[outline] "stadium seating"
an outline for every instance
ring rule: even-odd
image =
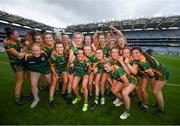
[[[137,46],[142,47],[143,50],[146,50],[146,48],[151,48],[155,53],[164,54],[170,54],[179,55],[180,53],[180,30],[178,29],[170,29],[166,30],[144,30],[136,31],[138,30],[132,31],[123,31],[123,33],[126,37],[128,42],[128,45],[132,47]],[[17,30],[20,35],[20,36],[24,36],[25,32],[30,29],[28,29],[23,27],[11,25],[12,24],[7,24],[0,22],[0,51],[4,51],[3,45],[2,44],[4,37],[5,39],[4,28],[10,26],[11,27]],[[72,36],[72,34],[69,35]],[[91,34],[92,36],[92,33]]]

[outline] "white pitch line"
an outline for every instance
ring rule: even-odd
[[[173,86],[180,87],[180,85],[179,84],[175,84],[167,83],[165,85],[169,86]]]
[[[0,64],[10,64],[7,62],[1,62],[0,60]]]

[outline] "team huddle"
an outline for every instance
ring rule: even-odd
[[[47,85],[49,90],[49,106],[54,108],[55,104],[54,96],[57,89],[58,91],[61,83],[61,94],[64,99],[66,99],[68,104],[77,104],[83,97],[84,103],[82,107],[82,111],[86,111],[89,109],[95,111],[98,105],[103,105],[107,102],[105,93],[108,89],[115,98],[113,104],[118,107],[123,104],[125,105],[125,111],[120,115],[120,119],[127,119],[130,115],[130,94],[134,91],[137,96],[137,102],[142,111],[148,111],[149,104],[148,103],[148,93],[147,88],[150,83],[152,86],[153,94],[155,98],[155,104],[150,105],[158,109],[154,114],[160,116],[164,114],[164,99],[161,91],[169,77],[169,71],[165,65],[157,60],[149,53],[142,52],[141,48],[137,47],[131,48],[127,46],[127,40],[121,31],[110,25],[107,34],[97,30],[92,37],[90,34],[85,36],[81,33],[74,33],[72,40],[69,35],[57,33],[54,36],[49,33],[45,33],[42,35],[32,30],[25,32],[25,39],[21,38],[16,30],[9,27],[5,28],[6,37],[3,42],[5,48],[8,55],[11,67],[16,74],[15,97],[15,104],[22,105],[23,101],[21,95],[22,86],[26,77],[30,80],[31,86],[31,90],[33,98],[33,103],[29,106],[32,108],[36,107],[40,101],[38,94],[39,90],[38,85],[39,81],[40,81]],[[94,102],[90,104],[87,100],[94,97]],[[107,89],[107,84],[111,88]],[[74,95],[76,99],[73,99]]]

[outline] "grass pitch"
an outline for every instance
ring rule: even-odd
[[[180,124],[180,56],[156,55],[156,58],[167,65],[171,73],[168,82],[169,85],[166,85],[163,90],[165,102],[165,110],[166,114],[162,117],[156,117],[151,114],[156,110],[154,108],[150,108],[148,112],[145,113],[139,110],[136,98],[131,98],[131,106],[132,104],[131,112],[131,116],[126,120],[120,120],[119,118],[120,114],[122,114],[124,110],[124,106],[116,107],[113,106],[112,101],[115,98],[112,96],[108,96],[106,102],[105,106],[100,106],[93,112],[89,110],[86,112],[81,111],[83,105],[83,101],[80,102],[74,105],[67,105],[65,101],[61,96],[56,96],[55,100],[58,106],[54,109],[50,109],[48,106],[48,92],[44,91],[40,92],[40,102],[36,108],[32,109],[29,107],[32,101],[28,99],[24,99],[26,104],[22,106],[18,106],[14,104],[14,95],[15,79],[15,75],[10,67],[6,53],[0,53],[0,124],[15,124],[13,125],[19,124],[23,125],[24,124],[60,124],[64,125],[68,124],[87,125],[85,124],[96,125],[130,125],[150,125],[154,124],[159,125],[167,125],[173,124],[177,125]],[[23,88],[23,94],[28,95],[30,92],[30,85],[28,81],[25,81]],[[154,98],[152,94],[151,86],[149,86],[149,103],[154,103]],[[88,102],[92,105],[93,99]],[[175,84],[177,85],[170,85]]]

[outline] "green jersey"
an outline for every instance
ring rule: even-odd
[[[151,67],[154,73],[155,80],[167,80],[169,77],[169,71],[167,67],[162,63],[158,61],[152,56],[148,54],[145,54],[145,56]]]
[[[52,54],[49,60],[51,66],[55,66],[55,69],[57,73],[61,73],[67,70],[68,57],[64,54],[61,56],[59,56],[55,54],[52,56]]]
[[[96,63],[97,61],[97,59],[94,53],[93,53],[89,56],[88,57],[91,63]]]
[[[74,75],[79,77],[83,77],[86,73],[87,75],[88,67],[88,66],[90,63],[89,59],[86,57],[84,57],[83,61],[80,62],[77,58],[75,58],[74,63]]]
[[[73,44],[71,45],[70,45],[69,49],[73,51],[75,56],[77,56],[78,52],[78,48],[76,48]]]
[[[155,80],[160,80],[165,81],[163,80],[168,80],[169,78],[170,73],[168,69],[164,64],[160,63],[159,62],[159,66],[155,69],[153,69],[154,74],[155,73],[154,77],[155,75]]]
[[[4,44],[4,46],[8,55],[10,63],[14,64],[18,64],[22,62],[22,60],[21,60],[16,56],[15,56],[10,53],[10,49],[14,49],[18,52],[20,52],[21,48],[19,42],[13,42],[12,40],[8,39],[7,40],[6,44]]]
[[[139,61],[137,60],[132,60],[130,63],[130,65],[138,65]]]
[[[105,47],[102,47],[100,44],[98,48],[102,49],[102,50],[104,54],[104,56],[108,57],[110,49],[109,45],[107,43]]]
[[[137,85],[137,79],[132,75],[127,75],[126,74],[125,70],[121,67],[117,66],[119,65],[114,65],[114,71],[113,72],[109,72],[109,76],[113,79],[118,80],[116,81],[121,81],[122,83],[121,77],[125,75],[126,75],[126,76],[128,80],[128,82],[132,84]]]
[[[43,74],[48,74],[50,73],[50,69],[48,56],[44,53],[43,53],[39,56],[41,57],[35,57],[31,56],[26,58],[25,60],[24,58],[24,64],[27,70],[40,73]]]
[[[96,61],[96,65],[98,70],[97,73],[101,73],[105,71],[104,69],[103,62],[104,64],[104,59],[100,60],[98,60]]]
[[[121,81],[121,77],[125,75],[126,75],[125,71],[123,71],[125,70],[120,67],[116,65],[112,66],[114,67],[114,71],[108,73],[111,78],[117,80],[117,81]]]
[[[167,80],[169,77],[169,71],[165,65],[159,62],[153,57],[147,54],[146,53],[144,57],[144,55],[140,56],[142,57],[139,63],[140,69],[141,69],[145,71],[149,70],[147,69],[152,69],[152,70],[154,73],[155,80]],[[143,75],[147,75],[146,76],[148,75],[144,73]]]
[[[150,69],[151,69],[151,67],[149,63],[143,55],[140,57],[140,59],[138,65],[138,76],[142,77],[143,78],[147,78],[148,76],[148,74],[146,74],[146,71]]]
[[[48,57],[50,57],[54,47],[54,44],[53,44],[50,46],[45,45],[43,49],[45,53],[46,53]]]

